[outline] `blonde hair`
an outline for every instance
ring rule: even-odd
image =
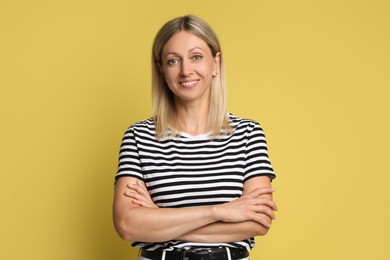
[[[155,38],[152,51],[152,98],[153,114],[156,130],[156,138],[160,139],[169,136],[176,136],[180,134],[177,125],[176,113],[173,94],[169,88],[158,67],[162,65],[162,52],[163,48],[170,38],[176,33],[183,30],[191,33],[200,38],[207,43],[214,58],[221,50],[217,36],[210,26],[203,20],[195,16],[188,15],[188,16],[179,17],[169,21],[160,29]],[[220,62],[219,73],[214,77],[212,81],[209,112],[208,115],[208,127],[213,137],[214,136],[231,133],[231,128],[227,118],[226,99],[226,81],[222,54],[220,54]]]

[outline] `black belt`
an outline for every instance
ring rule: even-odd
[[[172,251],[166,251],[165,259],[168,260],[228,260],[228,253],[226,248],[222,247],[220,248],[201,248],[187,249],[189,250],[183,249],[176,249]],[[142,248],[140,255],[146,258],[154,260],[158,260],[162,259],[163,250],[158,249],[153,251],[149,251]],[[236,260],[244,258],[249,256],[249,252],[245,249],[241,248],[229,248],[230,254],[232,260]]]

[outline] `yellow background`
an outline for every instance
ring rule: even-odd
[[[229,112],[260,121],[267,134],[271,159],[278,176],[274,183],[277,190],[275,197],[280,210],[269,235],[257,239],[257,246],[252,253],[252,259],[298,259],[302,260],[357,259],[389,259],[390,227],[389,105],[390,89],[390,5],[388,0],[258,1],[193,0],[159,1],[93,0],[43,1],[0,0],[0,106],[1,188],[0,259],[134,259],[137,251],[118,237],[113,228],[111,210],[114,177],[116,170],[120,141],[125,130],[131,123],[150,116],[150,50],[154,35],[164,22],[179,15],[195,14],[209,22],[219,35],[223,48],[228,78]]]

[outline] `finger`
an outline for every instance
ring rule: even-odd
[[[276,217],[273,210],[270,207],[262,205],[258,206],[258,205],[254,207],[253,206],[253,211],[257,213],[262,213],[266,215],[272,219],[276,219]]]
[[[262,195],[266,194],[270,194],[274,192],[275,190],[274,188],[270,187],[263,187],[261,188],[257,188],[246,194],[245,196],[252,198],[256,198]]]
[[[156,208],[157,208],[159,207],[155,204],[153,202],[141,199],[134,199],[131,201],[135,204],[139,205],[143,207]]]
[[[136,204],[140,206],[143,206],[141,201],[134,199],[133,198],[132,203]]]
[[[139,186],[135,183],[132,183],[127,186],[127,187],[132,190],[140,194],[145,195],[145,194],[141,187]]]
[[[137,183],[130,184],[127,186],[131,189],[136,191],[140,194],[144,195],[146,197],[150,197],[150,195],[148,191],[144,185],[140,184],[141,183],[137,181]]]
[[[147,190],[145,186],[141,185],[139,185],[138,188],[139,188],[139,192],[145,196],[146,197],[150,197],[149,191]]]
[[[150,201],[150,199],[144,196],[143,195],[133,191],[128,191],[124,193],[126,194],[125,195],[134,199],[136,199],[142,201]]]
[[[134,191],[127,191],[123,194],[126,194],[124,195],[131,198],[138,199],[143,198],[143,196],[138,193]]]
[[[147,188],[144,182],[142,181],[137,180],[137,182],[136,180],[137,184],[143,187],[147,190]]]
[[[256,199],[255,200],[255,204],[258,205],[266,205],[271,208],[273,209],[271,210],[277,211],[278,209],[274,201],[270,199],[266,198],[258,198]]]
[[[133,203],[137,204],[143,207],[155,208],[156,206],[153,204],[151,204],[145,201],[139,200],[133,200]]]
[[[252,220],[268,228],[272,227],[271,226],[271,223],[263,217],[260,215],[256,214],[254,215]]]
[[[139,203],[136,204],[144,203],[146,206],[151,207],[157,207],[154,202],[151,198],[149,194],[150,193],[146,193],[146,195],[141,194],[137,191],[133,189],[130,189],[130,191],[126,191],[125,194],[125,195],[131,198],[136,199]]]
[[[129,193],[128,195],[131,199],[132,197],[132,202],[139,205],[147,207],[155,207],[153,202],[150,201],[145,199],[144,197],[139,195],[140,194]]]

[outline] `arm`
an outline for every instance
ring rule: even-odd
[[[127,189],[126,185],[136,183],[137,179],[129,177],[122,177],[117,181],[115,189],[113,210],[115,227],[120,236],[126,240],[149,242],[157,242],[170,240],[173,237],[177,237],[198,228],[216,221],[215,215],[212,207],[205,207],[200,210],[195,210],[190,208],[178,209],[166,209],[143,207],[133,203],[133,200],[123,195]]]
[[[267,228],[253,221],[244,221],[246,222],[234,223],[217,222],[203,227],[188,233],[176,239],[178,240],[189,241],[202,243],[226,243],[244,240],[254,236],[263,234]]]
[[[246,222],[234,223],[215,222],[188,233],[183,236],[178,238],[180,240],[198,242],[230,242],[239,241],[250,237],[266,235],[270,227],[271,226],[263,225],[254,221],[244,221]],[[253,190],[257,188],[268,187],[272,187],[268,176],[262,177],[255,177],[245,182],[243,194],[244,196],[248,194]],[[267,223],[272,224],[272,218],[268,215],[260,212],[259,215]],[[272,193],[261,194],[260,197],[272,200]],[[272,210],[277,210],[276,205]]]
[[[237,241],[257,235],[264,235],[268,230],[270,223],[270,219],[275,217],[272,210],[276,210],[275,204],[269,199],[271,191],[268,177],[258,177],[247,181],[244,186],[244,195],[240,198],[231,202],[222,204],[214,207],[214,211],[219,217],[217,221],[200,227],[187,232],[180,236],[173,237],[170,239],[177,239],[186,241],[201,242],[230,242]],[[129,184],[127,188],[131,188],[124,194],[133,200],[133,202],[147,208],[157,208],[151,199],[144,185],[138,181],[139,185]],[[197,211],[202,211],[203,206],[190,209]],[[189,225],[189,219],[184,225]],[[267,198],[261,198],[268,194]],[[242,218],[242,214],[247,216]],[[254,215],[250,214],[256,212]]]
[[[251,193],[244,197],[231,202],[215,206],[207,206],[187,208],[160,208],[137,205],[137,196],[144,197],[137,192],[128,193],[130,186],[132,190],[143,189],[137,183],[137,179],[129,177],[122,177],[117,181],[114,199],[114,206],[113,210],[115,227],[118,233],[123,239],[127,240],[149,242],[161,242],[179,238],[184,235],[215,222],[222,221],[236,223],[252,220],[259,222],[265,222],[259,217],[259,213],[264,213],[271,216],[273,211],[269,209],[273,204],[258,197],[263,194],[271,192],[271,189],[259,189]],[[268,203],[270,206],[263,206]],[[144,203],[141,200],[140,204]]]

